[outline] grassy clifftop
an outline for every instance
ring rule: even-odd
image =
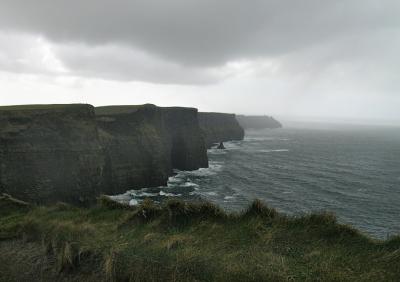
[[[4,281],[103,281],[398,281],[400,274],[400,238],[383,241],[375,241],[366,237],[350,227],[338,224],[332,214],[313,214],[296,218],[283,215],[257,201],[241,214],[228,214],[210,203],[186,203],[174,200],[160,207],[147,200],[139,207],[131,208],[117,204],[105,198],[100,199],[98,206],[90,209],[81,209],[62,204],[46,207],[34,207],[4,196],[0,200],[0,278]]]
[[[0,106],[0,111],[34,111],[36,110],[41,111],[52,110],[50,111],[65,110],[69,110],[84,109],[91,105],[83,104],[29,104],[27,105],[22,105],[4,106]]]

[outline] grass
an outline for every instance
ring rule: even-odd
[[[0,111],[15,111],[34,110],[63,110],[68,109],[85,108],[89,105],[86,104],[30,104],[26,105],[20,105],[4,106],[0,106]]]
[[[87,209],[77,208],[61,203],[48,207],[34,207],[6,196],[0,197],[0,280],[5,281],[400,281],[400,238],[396,237],[385,241],[377,241],[365,236],[349,226],[338,224],[334,215],[328,213],[312,214],[299,217],[289,217],[279,213],[259,201],[254,201],[244,212],[228,214],[215,205],[206,202],[188,203],[174,199],[159,206],[148,199],[135,208],[115,203],[106,197],[101,197],[97,206]]]
[[[110,115],[123,114],[127,114],[135,112],[140,109],[149,108],[154,108],[158,107],[152,104],[145,104],[143,105],[122,105],[108,106],[104,106],[96,107],[95,110],[97,115]]]

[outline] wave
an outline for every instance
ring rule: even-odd
[[[258,152],[268,153],[275,152],[289,152],[289,149],[260,149],[262,150],[258,150]]]
[[[141,189],[129,190],[123,194],[110,196],[115,201],[131,205],[132,206],[140,204],[145,198],[152,198],[155,202],[159,202],[171,197],[180,197],[185,196],[187,197],[199,195],[203,195],[205,194],[197,191],[200,190],[200,185],[192,181],[192,179],[203,179],[216,174],[222,170],[224,162],[210,161],[208,168],[202,168],[192,171],[186,171],[174,170],[175,175],[170,177],[169,178],[166,186],[142,188]],[[207,195],[212,196],[217,196],[216,192],[208,192]]]
[[[251,142],[266,141],[288,141],[292,140],[288,138],[276,137],[257,137],[254,136],[250,137],[245,137],[243,141]]]
[[[201,168],[197,170],[191,171],[185,171],[175,170],[173,171],[177,174],[171,178],[174,181],[179,181],[179,179],[183,179],[188,176],[201,177],[205,177],[216,174],[222,170],[224,162],[216,161],[209,161],[209,167],[207,168]]]
[[[289,152],[289,149],[264,149],[262,150],[258,150],[258,152],[265,153],[281,152]]]
[[[171,197],[180,197],[183,195],[181,194],[167,193],[163,191],[160,191],[159,194],[160,196]]]

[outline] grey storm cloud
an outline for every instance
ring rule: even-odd
[[[91,0],[79,1],[47,0],[30,1],[16,0],[0,0],[0,30],[42,36],[54,45],[54,52],[61,63],[75,75],[89,76],[120,80],[140,80],[163,83],[194,84],[215,83],[233,74],[222,68],[229,62],[270,58],[279,58],[285,71],[295,71],[299,62],[299,71],[319,72],[324,67],[353,60],[378,62],[378,68],[386,68],[386,62],[394,59],[389,57],[400,44],[400,2],[396,0],[345,0],[329,1],[307,0],[300,1],[270,0],[228,0],[210,1],[180,0],[163,1]],[[313,50],[317,50],[315,58],[311,59]]]

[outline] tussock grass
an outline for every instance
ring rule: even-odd
[[[109,197],[100,197],[97,206],[85,209],[74,207],[60,203],[50,207],[33,207],[4,195],[0,200],[0,210],[4,212],[0,220],[0,281],[235,281],[400,281],[400,237],[394,237],[385,241],[373,240],[349,226],[339,224],[332,213],[322,213],[291,217],[279,213],[257,200],[241,213],[231,214],[208,202],[189,203],[174,199],[159,206],[148,199],[135,208],[113,202]]]
[[[124,209],[128,210],[132,209],[130,205],[120,203],[113,200],[108,196],[104,195],[101,195],[97,200],[99,208],[100,207],[101,207],[109,209]]]
[[[267,207],[262,201],[258,200],[254,200],[250,205],[244,212],[241,217],[253,217],[258,216],[264,218],[268,218],[272,219],[277,217],[278,213],[275,209]]]
[[[7,194],[1,194],[0,197],[0,216],[3,216],[11,212],[20,211],[25,211],[29,210],[32,206],[28,203],[14,198]]]

